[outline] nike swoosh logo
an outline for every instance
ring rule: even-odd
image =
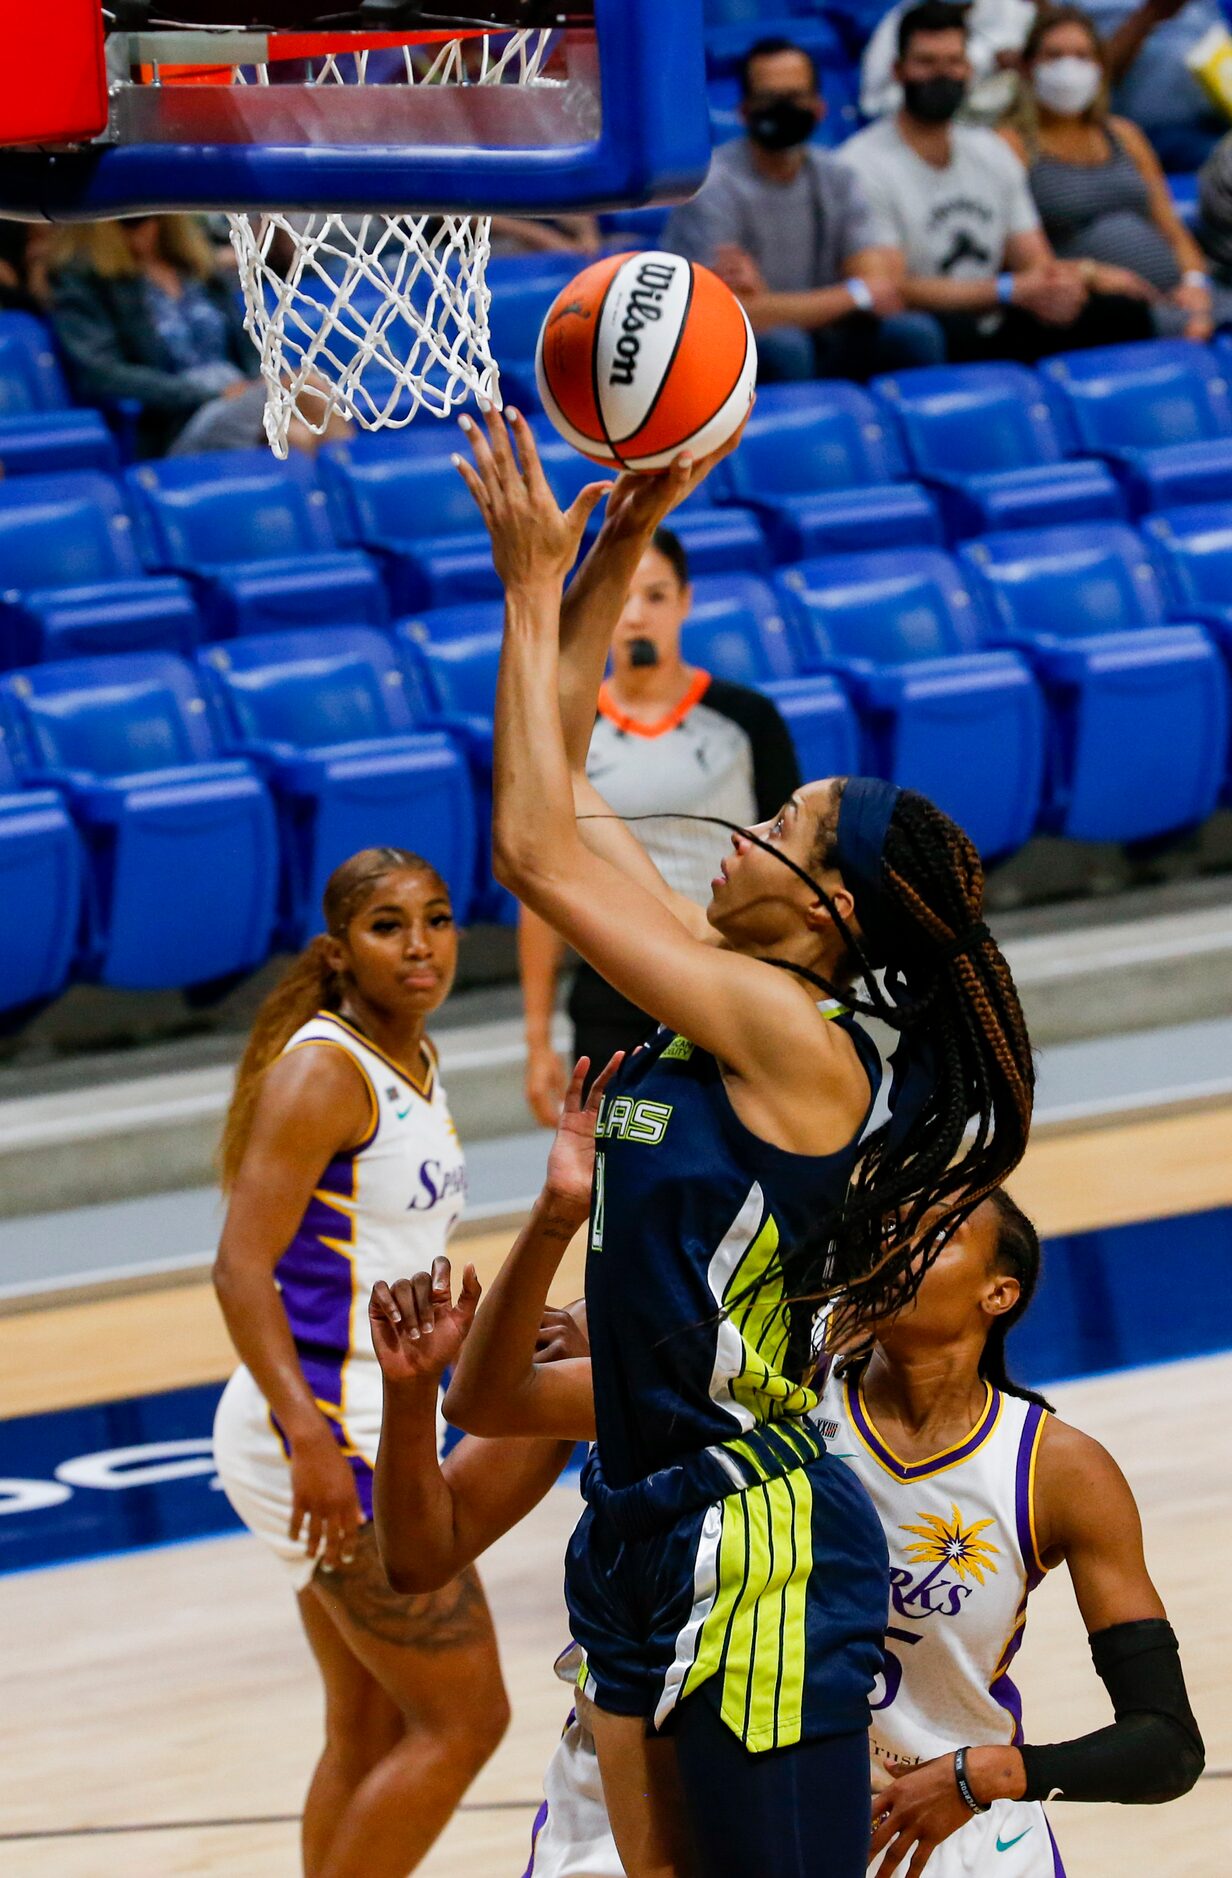
[[[1009,1850],[1027,1836],[1033,1827],[1029,1826],[1012,1839],[1004,1840],[998,1835],[996,1842],[996,1851],[1001,1852]]]
[[[408,1104],[406,1108],[394,1111],[398,1120],[404,1119],[410,1114],[412,1105]]]

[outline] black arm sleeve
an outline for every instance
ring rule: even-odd
[[[752,754],[753,780],[757,819],[765,820],[779,809],[799,786],[802,779],[790,731],[772,700],[756,690],[713,678],[704,698],[706,705],[721,712],[738,725],[748,736]]]
[[[1175,1633],[1164,1619],[1151,1619],[1111,1626],[1090,1637],[1093,1662],[1113,1701],[1115,1724],[1067,1743],[1021,1748],[1026,1777],[1025,1798],[1144,1804],[1164,1802],[1181,1796],[1195,1784],[1205,1764],[1204,1745],[1187,1697]]]

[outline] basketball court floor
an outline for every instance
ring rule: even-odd
[[[213,1872],[235,1878],[297,1878],[297,1812],[319,1737],[319,1694],[283,1576],[256,1540],[231,1534],[0,1577],[0,1705],[7,1740],[0,1768],[0,1878],[168,1878]],[[1106,1442],[1123,1464],[1144,1510],[1149,1561],[1180,1636],[1191,1694],[1208,1743],[1208,1772],[1193,1794],[1169,1808],[1053,1807],[1069,1878],[1222,1878],[1232,1871],[1232,1609],[1226,1591],[1232,1532],[1227,1431],[1232,1353],[1068,1383],[1052,1391],[1059,1411]],[[427,1878],[519,1878],[544,1766],[569,1703],[550,1666],[567,1633],[561,1591],[563,1546],[578,1509],[576,1484],[568,1481],[483,1561],[515,1713],[508,1737],[422,1869]],[[3,1321],[0,1417],[26,1416],[221,1379],[231,1360],[209,1286],[192,1284],[24,1313]],[[1204,1114],[1149,1118],[1036,1143],[1014,1186],[1049,1236],[1146,1214],[1176,1216],[1232,1201],[1232,1109],[1222,1105]],[[1064,1738],[1105,1723],[1109,1714],[1063,1572],[1036,1593],[1020,1665],[1029,1730],[1036,1739]],[[468,1241],[466,1251],[490,1274],[509,1240],[491,1230]],[[577,1295],[581,1274],[576,1247],[561,1277],[558,1296]]]

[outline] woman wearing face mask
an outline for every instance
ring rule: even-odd
[[[1024,94],[1014,122],[1002,132],[1027,167],[1031,189],[1046,232],[1058,257],[1082,262],[1091,291],[1149,300],[1157,332],[1202,340],[1232,316],[1232,291],[1211,286],[1202,249],[1178,219],[1161,166],[1144,134],[1133,122],[1108,114],[1106,65],[1102,46],[1091,20],[1077,7],[1042,10],[1024,46]]]

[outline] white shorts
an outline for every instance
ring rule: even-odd
[[[611,1831],[592,1736],[573,1716],[544,1774],[545,1799],[535,1824],[530,1863],[524,1878],[624,1878],[624,1872]],[[924,1878],[1064,1878],[1064,1870],[1041,1803],[1002,1800],[968,1823],[936,1849],[925,1868]],[[875,1878],[901,1878],[911,1861],[904,1859],[892,1872],[880,1864]]]
[[[242,1366],[231,1377],[218,1404],[213,1431],[215,1465],[221,1484],[231,1504],[248,1529],[263,1540],[285,1565],[296,1591],[307,1587],[316,1566],[304,1539],[292,1540],[289,1534],[293,1503],[290,1462],[270,1416],[268,1405],[248,1370]],[[357,1477],[362,1505],[370,1509],[372,1461],[356,1455],[352,1460],[353,1472],[367,1477],[367,1493]],[[376,1439],[372,1440],[372,1458],[374,1462]]]
[[[924,1869],[924,1878],[1066,1878],[1043,1805],[1039,1802],[996,1800],[987,1813],[974,1817],[937,1848]],[[876,1868],[877,1878],[905,1878],[909,1858],[892,1868],[885,1868],[884,1861]]]
[[[593,1739],[576,1717],[572,1715],[544,1775],[545,1799],[535,1823],[530,1863],[524,1878],[624,1878],[624,1872],[610,1828]]]

